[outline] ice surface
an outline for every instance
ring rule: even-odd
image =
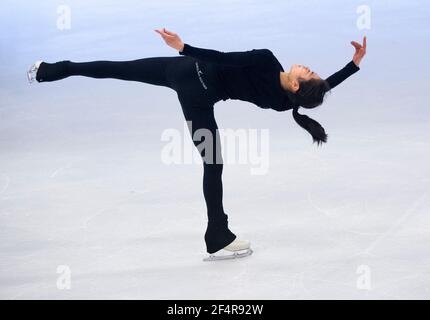
[[[72,15],[71,30],[59,30],[56,25],[60,1],[33,2],[8,0],[2,2],[0,40],[0,298],[7,299],[114,299],[355,299],[430,299],[430,205],[429,60],[429,4],[422,1],[367,1],[372,11],[371,30],[359,30],[356,25],[358,1],[210,1],[203,6],[200,1],[68,1]],[[75,77],[52,83],[28,85],[25,72],[35,60],[57,61],[124,60],[155,56],[174,56],[178,53],[166,46],[152,29],[164,27],[179,33],[184,41],[198,46],[226,51],[270,48],[287,70],[292,63],[307,64],[324,77],[343,67],[352,57],[353,49],[349,42],[368,36],[368,53],[361,65],[361,70],[333,91],[322,108],[305,112],[323,124],[329,135],[328,144],[316,149],[307,133],[295,124],[290,113],[264,110],[242,101],[219,102],[215,107],[220,128],[270,128],[270,168],[266,175],[250,175],[250,165],[229,164],[224,170],[224,204],[233,233],[250,241],[255,254],[243,259],[210,263],[201,262],[206,255],[203,237],[206,225],[206,214],[201,185],[202,172],[200,164],[166,165],[160,161],[161,134],[165,128],[183,129],[183,117],[174,91],[141,83]],[[57,289],[57,267],[64,265],[71,269],[71,289]],[[364,270],[370,287],[360,286]]]

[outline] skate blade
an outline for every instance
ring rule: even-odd
[[[249,248],[249,249],[238,251],[240,252],[234,252],[233,254],[229,254],[221,255],[211,254],[207,257],[202,260],[204,261],[211,261],[226,260],[230,260],[234,259],[241,258],[251,255],[253,252],[253,250]]]
[[[35,78],[35,71],[33,65],[27,72],[27,78],[30,84],[34,82]]]
[[[30,84],[34,82],[36,80],[36,76],[38,69],[35,64],[28,69],[27,74],[27,78]]]

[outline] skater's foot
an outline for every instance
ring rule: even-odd
[[[47,63],[43,61],[37,61],[31,66],[27,72],[27,76],[30,83],[32,83],[36,80],[38,82],[48,82],[63,79],[69,76],[68,68],[69,60],[66,60],[53,63]]]
[[[39,71],[40,64],[44,61],[38,60],[40,61],[37,61],[29,68],[27,72],[27,76],[29,83],[33,83],[36,79],[38,69]]]
[[[210,255],[206,258],[202,260],[207,261],[211,261],[231,259],[242,258],[250,255],[254,252],[250,247],[250,242],[246,240],[236,239],[234,241],[222,249]]]
[[[233,252],[236,251],[245,250],[250,248],[250,242],[246,240],[243,240],[236,238],[234,241],[222,249]]]

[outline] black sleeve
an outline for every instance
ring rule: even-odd
[[[361,69],[351,60],[345,67],[328,77],[326,80],[329,84],[331,89],[337,86],[338,85],[353,74],[357,72],[357,71]]]
[[[179,54],[192,57],[203,61],[208,62],[225,65],[234,66],[245,66],[257,64],[263,62],[266,57],[270,57],[273,53],[268,49],[253,49],[248,51],[226,52],[221,52],[216,50],[210,49],[197,48],[185,43],[184,46],[183,51],[179,51]]]

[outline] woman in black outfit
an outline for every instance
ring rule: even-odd
[[[146,83],[171,88],[176,92],[195,145],[203,159],[203,191],[207,209],[208,221],[205,237],[206,246],[211,260],[220,257],[213,254],[223,249],[233,253],[222,258],[239,257],[253,253],[248,241],[240,240],[228,229],[228,217],[223,208],[222,199],[223,194],[222,177],[223,165],[218,127],[214,115],[214,104],[220,100],[237,99],[250,102],[262,108],[269,108],[279,111],[293,110],[293,117],[298,124],[312,135],[313,141],[319,145],[327,140],[327,135],[320,124],[307,116],[298,113],[298,107],[314,108],[322,104],[325,93],[359,70],[358,66],[366,51],[366,36],[363,40],[363,45],[353,41],[351,43],[356,49],[353,59],[343,68],[324,80],[305,66],[293,65],[287,73],[271,51],[267,49],[256,49],[240,52],[221,52],[209,49],[198,48],[182,42],[178,35],[165,29],[155,30],[169,46],[177,50],[181,56],[173,57],[152,57],[129,61],[99,61],[75,63],[67,60],[54,63],[36,62],[28,72],[30,83],[35,79],[39,82],[49,82],[76,75],[97,78],[112,78]],[[200,129],[208,129],[211,134],[213,142],[209,148],[204,138],[195,138],[194,133]]]

